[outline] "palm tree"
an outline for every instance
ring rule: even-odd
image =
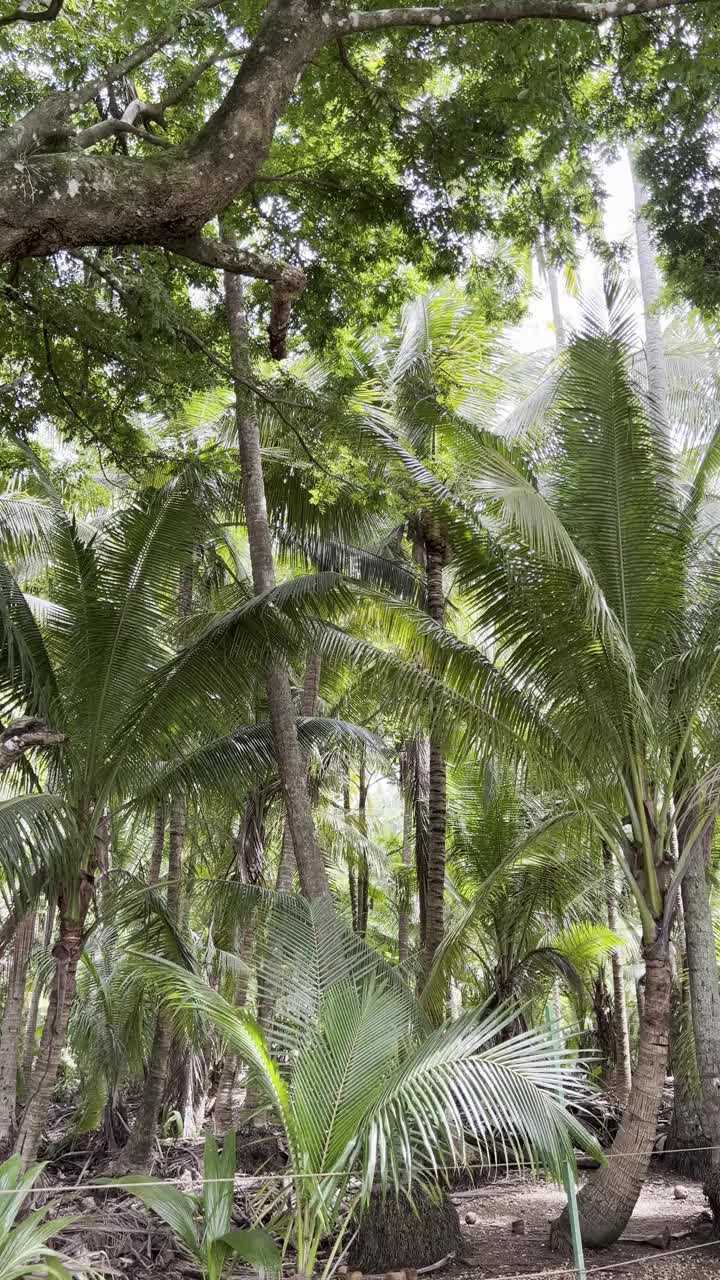
[[[578,1203],[585,1242],[599,1246],[618,1238],[632,1211],[649,1165],[666,1068],[671,990],[669,939],[680,882],[702,833],[702,823],[689,830],[678,868],[672,861],[673,809],[684,811],[698,794],[684,772],[688,746],[715,688],[717,659],[717,550],[703,537],[702,496],[714,466],[714,439],[701,454],[688,492],[680,488],[678,462],[631,372],[636,340],[628,299],[610,282],[602,308],[591,309],[566,352],[551,413],[551,447],[539,454],[536,469],[519,452],[478,431],[464,451],[464,506],[415,459],[405,458],[414,478],[422,479],[463,537],[454,538],[454,566],[458,588],[469,602],[479,634],[492,637],[496,663],[528,698],[528,715],[507,725],[517,751],[519,734],[533,764],[587,819],[617,859],[638,906],[646,971],[645,1003],[633,1086],[613,1151],[612,1171],[600,1169],[582,1189]],[[386,448],[398,451],[397,442],[386,436]],[[702,590],[694,567],[702,563]]]
[[[5,499],[2,509],[2,537],[9,553],[22,546],[32,547],[48,594],[45,600],[25,594],[7,567],[2,565],[3,660],[0,676],[3,704],[22,705],[29,713],[54,723],[66,739],[62,752],[47,771],[47,789],[62,798],[68,816],[63,863],[39,883],[58,901],[58,932],[53,950],[54,968],[44,1029],[17,1135],[17,1148],[26,1166],[34,1157],[47,1114],[76,985],[77,968],[91,921],[100,915],[95,880],[108,872],[110,854],[109,809],[131,793],[144,769],[143,730],[153,758],[168,753],[168,731],[180,728],[173,700],[184,682],[182,672],[164,676],[162,694],[169,718],[162,718],[157,697],[151,712],[152,677],[172,655],[172,620],[180,573],[210,524],[208,493],[189,471],[185,477],[173,478],[105,518],[97,531],[73,519],[52,496],[43,501]]]
[[[266,955],[275,996],[272,1022],[263,1033],[248,1012],[234,1008],[189,970],[147,957],[138,961],[178,1018],[199,1013],[211,1020],[232,1048],[248,1062],[261,1093],[283,1131],[287,1143],[292,1201],[289,1217],[276,1190],[268,1191],[265,1212],[276,1210],[276,1229],[295,1244],[297,1274],[311,1276],[322,1237],[334,1239],[321,1275],[331,1271],[354,1211],[367,1203],[375,1185],[412,1195],[413,1188],[436,1183],[449,1169],[466,1163],[471,1145],[475,1161],[495,1163],[498,1149],[547,1168],[557,1177],[575,1142],[587,1148],[589,1137],[564,1108],[557,1094],[558,1070],[567,1086],[568,1101],[583,1096],[582,1079],[571,1069],[569,1056],[558,1058],[543,1031],[530,1031],[506,1041],[501,1036],[512,1013],[472,1010],[454,1022],[432,1029],[403,981],[352,930],[341,924],[329,903],[285,900],[274,907]]]

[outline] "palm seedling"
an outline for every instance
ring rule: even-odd
[[[202,1195],[198,1197],[181,1191],[157,1179],[149,1179],[144,1175],[124,1178],[119,1185],[126,1187],[169,1226],[183,1250],[198,1264],[204,1280],[222,1280],[236,1259],[252,1265],[260,1276],[276,1276],[280,1268],[280,1254],[272,1238],[266,1231],[257,1228],[239,1229],[232,1227],[236,1162],[235,1133],[231,1131],[226,1134],[221,1153],[212,1135],[207,1137],[204,1151]]]
[[[17,1221],[20,1211],[44,1165],[35,1165],[23,1173],[20,1157],[16,1154],[0,1166],[0,1280],[19,1280],[23,1277],[45,1277],[49,1280],[72,1280],[60,1253],[49,1246],[48,1241],[61,1232],[71,1222],[72,1218],[48,1219],[47,1210],[42,1208]]]

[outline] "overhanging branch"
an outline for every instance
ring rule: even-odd
[[[487,23],[509,24],[530,19],[574,21],[595,25],[622,17],[653,12],[671,7],[681,7],[696,0],[601,0],[597,3],[587,0],[502,0],[488,4],[473,4],[453,8],[416,6],[382,9],[368,12],[355,10],[335,21],[335,29],[343,34],[349,34],[403,27],[438,27]]]
[[[49,4],[42,9],[34,10],[26,10],[18,8],[8,15],[0,17],[0,27],[10,25],[22,23],[36,23],[53,21],[59,14],[63,7],[64,0],[50,0]]]

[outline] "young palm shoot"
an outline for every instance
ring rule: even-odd
[[[280,1254],[271,1236],[261,1229],[232,1229],[232,1219],[236,1165],[236,1144],[234,1130],[225,1136],[222,1152],[218,1151],[214,1137],[208,1136],[205,1143],[203,1171],[203,1191],[201,1197],[185,1193],[156,1179],[149,1179],[142,1174],[126,1177],[118,1184],[127,1187],[170,1227],[182,1248],[198,1263],[204,1280],[222,1280],[236,1260],[242,1260],[255,1268],[260,1276],[274,1276],[280,1271]]]

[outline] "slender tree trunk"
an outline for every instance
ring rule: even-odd
[[[720,1222],[720,989],[709,887],[707,877],[715,820],[709,821],[688,862],[681,884],[681,892],[684,916],[688,980],[696,1061],[702,1096],[703,1128],[712,1146],[705,1186],[717,1226]],[[702,816],[694,804],[678,827],[680,854]]]
[[[369,871],[366,857],[363,853],[359,864],[357,878],[356,931],[364,938],[367,932],[369,907]],[[361,835],[367,836],[367,800],[368,788],[366,767],[364,759],[360,763],[358,790],[358,825]]]
[[[357,874],[354,866],[351,862],[348,868],[348,888],[351,912],[352,928],[355,933],[358,929],[358,903]],[[345,822],[349,824],[351,808],[350,785],[347,776],[343,784],[343,809]]]
[[[150,861],[148,871],[148,886],[156,887],[160,879],[165,839],[165,807],[163,802],[159,802],[156,806],[154,818],[154,825]]]
[[[253,380],[248,353],[248,338],[242,286],[239,276],[226,272],[224,276],[225,299],[231,350],[232,366],[235,374],[236,420],[242,476],[242,489],[254,587],[258,594],[272,589],[275,584],[274,563],[262,468],[259,430],[247,384]],[[286,667],[281,662],[272,662],[266,672],[266,687],[272,728],[287,816],[303,894],[310,899],[328,895],[329,887],[323,859],[316,837],[303,760],[299,745],[290,684]]]
[[[649,393],[661,423],[668,424],[667,375],[661,326],[658,311],[660,284],[651,232],[642,210],[648,199],[636,170],[632,154],[629,158],[632,174],[634,195],[636,240],[646,339],[646,358]]]
[[[26,1024],[22,1065],[22,1089],[24,1102],[28,1092],[31,1078],[35,1053],[35,1039],[40,1003],[44,986],[44,982],[40,973],[36,973],[33,985]],[[56,909],[56,902],[48,902],[43,939],[44,948],[49,950],[52,940],[55,925]]]
[[[611,960],[613,995],[613,1023],[615,1054],[615,1085],[618,1096],[623,1106],[627,1103],[632,1084],[630,1041],[625,992],[624,966],[621,953],[618,948],[612,948]],[[603,845],[603,856],[606,884],[608,926],[612,933],[618,933],[617,895],[614,863],[610,851]]]
[[[435,742],[431,741],[429,763],[429,790],[428,824],[429,828],[425,944],[423,962],[423,979],[427,979],[431,971],[435,954],[444,936],[444,903],[447,813],[447,793],[446,768],[443,754]],[[445,602],[443,580],[443,567],[446,557],[446,545],[443,537],[427,534],[425,539],[428,611],[433,620],[442,625],[445,617]]]
[[[156,1138],[158,1117],[162,1102],[172,1037],[169,1019],[161,1013],[157,1019],[142,1098],[131,1136],[122,1157],[123,1165],[136,1172],[145,1172],[152,1162],[152,1154]],[[177,920],[180,906],[183,849],[185,837],[186,809],[185,797],[181,793],[171,799],[169,820],[167,914],[173,920]]]
[[[646,951],[645,1011],[640,1030],[638,1060],[627,1105],[607,1163],[591,1175],[577,1197],[583,1242],[590,1248],[604,1248],[617,1240],[627,1226],[644,1183],[655,1143],[657,1115],[662,1098],[667,1065],[671,1003],[671,967],[668,947],[659,943]],[[569,1236],[567,1209],[551,1230],[552,1246],[564,1245]]]
[[[262,793],[252,793],[248,799],[244,817],[236,842],[235,864],[238,876],[242,883],[259,884],[262,878],[264,855],[264,798]],[[224,1133],[233,1127],[236,1095],[241,1067],[240,1059],[232,1052],[226,1051],[218,1083],[213,1120],[216,1133]],[[250,958],[254,945],[256,933],[256,920],[252,916],[242,927],[236,928],[233,944],[237,953]],[[248,965],[235,982],[234,1002],[237,1008],[243,1008],[247,1000],[250,970]],[[270,992],[260,991],[258,997],[257,1019],[263,1029],[269,1022],[272,1005]]]
[[[536,246],[536,252],[541,273],[546,276],[552,311],[556,350],[560,351],[565,346],[565,329],[560,302],[560,295],[557,272],[554,266],[548,263],[541,239]]]
[[[17,1089],[19,1065],[19,1054],[27,968],[34,937],[36,920],[35,913],[31,911],[21,922],[16,933],[11,970],[0,1032],[0,1153],[6,1153],[13,1140],[16,1126]]]
[[[310,655],[306,669],[301,699],[301,715],[305,718],[312,717],[315,713],[319,690],[321,667],[320,654]],[[290,823],[286,819],[276,885],[276,891],[290,893],[296,864],[293,847]],[[306,761],[305,766],[305,774],[306,786],[308,770]]]
[[[76,896],[77,906],[72,910],[64,896],[59,898],[59,925],[58,940],[53,949],[55,968],[43,1033],[29,1088],[28,1099],[19,1126],[15,1151],[20,1155],[23,1169],[27,1169],[37,1157],[38,1148],[45,1128],[76,988],[77,968],[84,943],[83,929],[89,903],[89,884],[83,880],[80,894]]]
[[[429,846],[429,791],[430,745],[427,738],[421,737],[416,740],[415,763],[415,857],[419,920],[420,944],[424,953],[426,938],[427,922],[428,872]]]
[[[411,859],[412,831],[413,818],[411,798],[407,790],[407,778],[401,777],[403,808],[403,827],[401,857],[402,865],[399,888],[398,931],[398,958],[401,965],[407,961],[409,952],[410,901],[408,879],[408,875]]]

